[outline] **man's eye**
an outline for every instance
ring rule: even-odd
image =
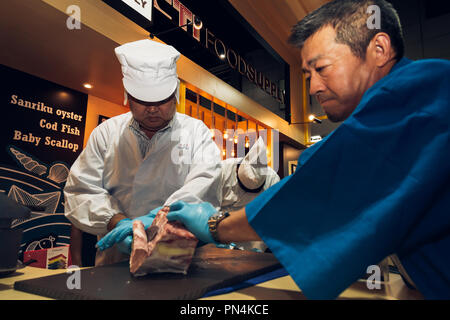
[[[320,73],[327,67],[325,66],[321,67],[317,67],[316,70],[317,73]]]

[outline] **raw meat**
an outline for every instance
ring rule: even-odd
[[[150,273],[159,273],[164,272],[181,273],[186,274],[193,257],[198,240],[194,235],[190,232],[180,223],[175,221],[171,222],[167,220],[166,216],[170,209],[169,207],[163,207],[157,214],[151,226],[145,231],[142,222],[137,220],[133,224],[133,242],[130,260],[130,272],[136,276],[141,276]]]
[[[135,273],[137,270],[143,263],[148,255],[149,251],[147,241],[147,236],[142,221],[138,220],[133,222],[133,238],[132,251],[130,259],[130,269],[131,273]]]

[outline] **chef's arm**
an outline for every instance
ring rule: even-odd
[[[72,265],[80,266],[81,268],[82,264],[82,234],[83,234],[81,230],[72,225],[71,231],[70,244],[70,250],[72,261]]]
[[[107,225],[107,230],[110,231],[113,229],[114,229],[118,222],[122,220],[127,218],[124,214],[120,213],[117,213],[110,219]]]
[[[230,216],[226,218],[219,223],[217,227],[217,231],[219,242],[224,243],[238,242],[255,241],[260,241],[261,239],[255,231],[248,222],[245,211],[245,207],[241,209],[233,212],[230,212]]]
[[[64,189],[65,203],[65,215],[72,223],[77,228],[85,232],[96,235],[103,235],[107,233],[110,222],[112,227],[118,220],[119,216],[113,219],[113,217],[122,212],[116,199],[103,187],[104,155],[107,149],[106,138],[109,133],[105,130],[98,130],[98,126],[92,133],[85,148],[72,166]]]
[[[198,138],[192,146],[192,154],[183,158],[175,158],[171,161],[179,162],[190,161],[190,165],[189,172],[186,178],[183,186],[171,195],[170,195],[163,206],[168,206],[178,201],[183,201],[187,203],[194,203],[209,202],[216,208],[220,207],[221,158],[220,151],[212,138],[211,133],[207,127],[203,125],[196,129],[194,135]]]

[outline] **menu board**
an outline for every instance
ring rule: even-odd
[[[0,92],[0,105],[2,112],[0,131],[2,138],[0,142],[0,192],[33,210],[31,218],[24,221],[17,219],[13,221],[13,226],[24,230],[21,247],[21,251],[35,250],[55,247],[70,244],[70,222],[64,217],[64,201],[63,190],[70,167],[82,150],[84,137],[87,102],[87,95],[37,77],[0,65],[0,75],[3,80]]]

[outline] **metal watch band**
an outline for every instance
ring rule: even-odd
[[[220,211],[219,213],[212,215],[208,221],[209,230],[211,234],[214,241],[216,242],[220,242],[218,238],[218,234],[217,229],[219,223],[224,219],[229,216],[229,212],[224,212]]]

